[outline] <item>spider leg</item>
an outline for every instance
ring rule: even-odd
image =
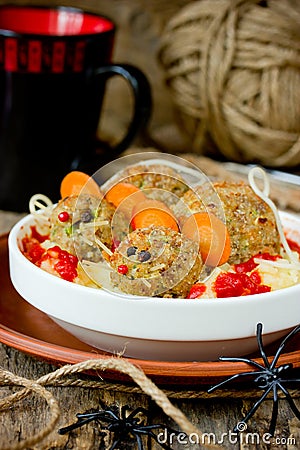
[[[259,349],[259,351],[266,367],[269,369],[270,369],[270,363],[266,355],[263,344],[262,335],[262,331],[263,327],[262,323],[258,323],[257,326],[257,341]]]
[[[115,450],[117,446],[121,441],[120,437],[119,439],[118,437],[113,443],[109,450]]]
[[[161,424],[149,424],[151,425],[139,426],[138,431],[141,431],[142,433],[150,431],[154,429],[167,429],[173,431],[171,432],[175,432],[175,430],[171,430],[171,429]]]
[[[279,346],[271,364],[270,368],[273,369],[275,366],[283,349],[287,342],[289,340],[296,334],[300,331],[300,325],[299,325],[293,329],[283,340]]]
[[[144,448],[142,440],[138,433],[134,432],[133,433],[135,437],[137,442],[138,450],[144,450]]]
[[[298,382],[299,384],[300,380],[300,379],[285,379],[280,381],[282,382],[280,383],[296,383]]]
[[[113,418],[113,421],[118,421],[120,420],[118,416],[112,411],[109,409],[105,409],[107,410],[103,411],[103,415],[101,419],[105,421],[111,421]]]
[[[130,419],[136,416],[140,413],[144,414],[147,418],[149,415],[149,410],[148,412],[145,408],[141,407],[139,407],[137,408],[128,415],[127,419]]]
[[[254,371],[252,372],[246,372],[235,374],[219,383],[209,388],[207,392],[209,393],[227,383],[241,376],[241,377],[246,376],[252,375],[256,375],[261,373],[261,371]]]
[[[256,403],[255,403],[247,414],[242,420],[242,422],[246,423],[252,416],[256,411],[260,405],[264,400],[273,387],[273,384],[271,384],[262,395]],[[233,431],[237,433],[239,432],[238,427],[238,425],[236,425],[233,430]]]
[[[99,411],[98,411],[90,413],[80,413],[76,414],[76,417],[79,419],[83,419],[87,418],[96,419],[105,415],[106,413],[106,411],[105,410],[101,411],[103,410]]]
[[[278,383],[278,385],[282,391],[285,395],[288,402],[292,410],[296,417],[300,420],[300,412],[296,405],[295,404],[290,394],[289,393],[281,383]]]
[[[101,420],[104,421],[119,420],[112,411],[105,409],[107,410],[103,410],[90,413],[80,413],[76,414],[77,420],[78,421],[68,426],[62,428],[58,430],[59,435],[60,434],[65,434],[86,424],[94,420],[100,422]],[[107,417],[107,416],[111,416],[112,417]]]
[[[248,358],[236,357],[220,357],[219,359],[220,361],[239,362],[243,362],[249,365],[251,365],[262,370],[265,370],[265,367],[253,360],[247,359]]]
[[[273,402],[272,415],[269,430],[269,434],[270,432],[271,436],[274,436],[277,420],[278,414],[278,398],[277,387],[276,383],[274,383],[273,388]]]
[[[59,429],[58,432],[58,433],[62,435],[67,433],[80,427],[96,419],[96,417],[92,416],[94,417],[88,417],[85,419],[80,419],[80,418],[74,423],[70,425]]]

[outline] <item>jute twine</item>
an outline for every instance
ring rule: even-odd
[[[245,398],[245,391],[236,391],[233,395],[232,391],[220,390],[213,394],[209,394],[205,391],[180,391],[162,390],[151,380],[147,377],[143,371],[125,359],[119,357],[103,358],[89,360],[71,365],[66,365],[54,371],[43,376],[37,380],[29,380],[2,369],[0,369],[0,386],[20,386],[26,388],[0,400],[0,411],[10,408],[31,393],[36,393],[46,401],[49,409],[50,419],[47,425],[41,431],[19,443],[0,450],[21,450],[39,443],[55,429],[60,416],[60,409],[56,400],[44,386],[76,387],[100,389],[139,394],[146,394],[178,425],[180,430],[190,435],[195,433],[201,438],[207,448],[221,449],[221,447],[206,441],[200,430],[194,426],[182,412],[170,402],[168,397],[179,398],[201,398],[226,397]],[[88,379],[82,380],[75,376],[83,372],[98,371],[106,370],[113,370],[127,375],[134,381],[137,386],[132,386]],[[247,392],[247,396],[259,397],[262,392],[255,389]],[[300,390],[289,390],[291,396],[300,396]]]
[[[201,432],[191,423],[183,413],[170,402],[166,394],[155,385],[144,373],[144,372],[126,360],[119,358],[90,360],[77,364],[64,366],[36,381],[31,381],[13,374],[4,370],[0,370],[0,383],[3,385],[12,385],[25,386],[25,390],[9,396],[0,401],[0,409],[5,409],[10,407],[17,401],[26,396],[31,392],[35,392],[46,400],[50,411],[51,418],[47,426],[37,434],[19,443],[12,447],[2,448],[2,450],[18,450],[26,448],[39,442],[53,431],[58,421],[60,413],[58,404],[50,392],[45,389],[42,385],[48,383],[53,384],[62,377],[92,370],[96,371],[100,370],[104,371],[108,369],[117,371],[127,375],[137,384],[142,391],[146,394],[171,418],[175,421],[181,430],[189,435],[195,433],[199,436],[202,436]],[[221,447],[208,443],[207,448],[213,448],[220,449]]]
[[[294,166],[300,164],[300,2],[296,0],[270,0],[263,2],[256,0],[202,0],[189,3],[169,20],[161,36],[159,58],[165,71],[165,76],[182,123],[182,127],[191,138],[193,152],[204,153],[206,142],[213,140],[220,152],[230,160],[241,162],[257,162],[270,166]]]

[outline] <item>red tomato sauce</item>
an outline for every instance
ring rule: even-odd
[[[216,279],[214,286],[217,298],[234,297],[242,296],[261,293],[270,292],[271,287],[257,283],[261,278],[257,279],[257,275],[252,280],[252,276],[245,273],[239,273],[230,272],[226,273],[221,273]]]
[[[38,242],[42,243],[46,240],[49,239],[49,234],[45,235],[42,235],[37,231],[36,226],[30,226],[31,232],[31,236],[32,238],[37,240]]]
[[[261,253],[263,254],[258,254],[251,257],[248,261],[234,265],[234,270],[238,273],[248,273],[255,269],[258,265],[258,264],[254,262],[254,259],[262,259],[275,261],[276,260],[281,257],[278,255],[271,255],[268,253]]]
[[[298,252],[299,256],[300,254],[300,245],[296,242],[292,240],[288,239],[287,240],[288,244],[291,250],[294,251]]]
[[[234,297],[269,292],[271,291],[271,287],[266,285],[261,284],[261,278],[259,272],[254,270],[258,265],[255,261],[255,259],[262,259],[274,261],[281,257],[278,255],[270,255],[269,252],[255,255],[245,262],[233,265],[235,272],[221,273],[216,279],[214,286],[217,298]]]
[[[195,299],[201,297],[205,292],[207,288],[206,288],[205,284],[201,283],[195,283],[191,288],[187,297],[189,299]]]
[[[43,268],[43,264],[47,263],[56,271],[59,276],[65,280],[73,282],[78,274],[77,272],[78,258],[75,256],[57,246],[54,246],[48,249],[44,249],[40,244],[50,237],[47,235],[41,235],[33,225],[31,228],[31,236],[26,236],[22,239],[23,253],[29,260],[37,266]]]

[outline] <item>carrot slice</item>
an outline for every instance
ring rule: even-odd
[[[151,225],[162,226],[173,229],[173,230],[178,231],[178,226],[176,221],[172,214],[164,210],[156,208],[149,208],[140,211],[132,218],[131,225],[134,230],[140,228],[147,228],[151,226]]]
[[[87,174],[83,172],[77,171],[72,171],[65,176],[61,182],[60,189],[61,197],[64,198],[73,195],[79,195],[84,187],[84,193],[90,194],[96,196],[100,196],[100,190],[98,185],[92,177]]]
[[[202,259],[206,264],[215,267],[224,264],[229,258],[231,251],[231,247],[229,234],[225,224],[213,214],[199,212],[192,215],[186,220],[182,228],[182,233],[189,238],[199,242],[200,251]]]
[[[156,209],[165,211],[172,215],[172,212],[164,202],[154,199],[149,198],[145,198],[144,200],[137,203],[133,208],[132,212],[132,216],[134,216],[140,212],[151,208],[152,209]]]
[[[120,209],[127,217],[131,217],[133,208],[137,203],[145,200],[146,198],[142,191],[134,185],[130,183],[123,182],[119,182],[112,187],[105,195],[106,200],[113,204],[115,207]]]

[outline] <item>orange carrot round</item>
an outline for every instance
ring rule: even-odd
[[[206,265],[217,266],[224,264],[229,258],[231,251],[230,239],[228,231],[225,224],[213,214],[199,212],[191,215],[185,222],[182,228],[182,233],[189,238],[198,242],[202,259]]]
[[[152,209],[156,209],[168,212],[172,216],[172,212],[164,202],[154,199],[149,198],[145,198],[145,199],[135,204],[132,211],[132,216],[134,216],[140,212],[151,208]]]
[[[120,209],[120,211],[125,212],[126,216],[131,217],[133,207],[139,202],[144,201],[146,197],[140,189],[134,185],[130,183],[123,182],[119,182],[110,188],[110,189],[105,196],[106,200],[113,204],[115,207]]]
[[[100,190],[98,185],[92,177],[87,174],[83,172],[77,171],[72,171],[65,176],[61,182],[60,188],[61,198],[64,198],[73,195],[79,195],[84,187],[84,193],[96,196],[100,196]]]
[[[140,228],[147,228],[153,225],[158,226],[162,226],[173,229],[173,230],[178,231],[178,226],[176,221],[172,214],[167,211],[156,208],[149,208],[142,210],[135,215],[134,216],[131,221],[131,225],[134,230]]]

